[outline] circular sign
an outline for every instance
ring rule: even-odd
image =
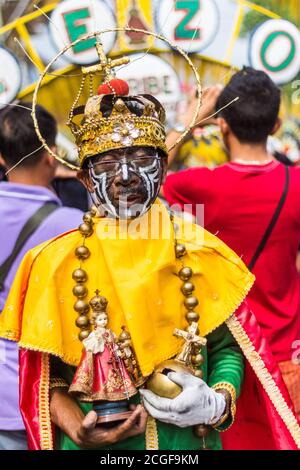
[[[49,25],[51,37],[57,49],[60,50],[84,36],[98,30],[110,29],[116,27],[116,21],[112,12],[104,2],[103,0],[66,0],[58,4],[57,8],[52,12],[50,25]],[[71,62],[78,65],[90,64],[98,61],[98,56],[95,48],[96,38],[91,38],[84,41],[79,42],[65,53],[65,58]],[[113,47],[115,40],[116,33],[112,32],[104,35],[100,38],[106,55]]]
[[[175,121],[178,102],[181,100],[181,89],[179,80],[176,72],[166,61],[155,55],[149,54],[138,53],[130,55],[130,63],[126,66],[120,67],[117,71],[117,76],[127,81],[130,89],[130,94],[134,95],[139,94],[150,94],[156,97],[162,104],[165,108],[169,124]]]
[[[280,84],[287,83],[294,79],[300,70],[300,33],[297,27],[292,23],[286,20],[280,19],[275,20],[268,20],[260,25],[254,30],[250,39],[250,62],[253,67],[264,71],[269,74],[275,83]]]
[[[199,52],[206,48],[214,39],[218,31],[219,23],[219,10],[214,0],[161,0],[157,7],[156,15],[157,31],[188,53]]]
[[[1,65],[0,70],[0,108],[2,108],[8,103],[9,103],[15,99],[20,89],[21,85],[22,78],[20,65],[14,55],[9,51],[3,47],[0,46],[0,61]]]

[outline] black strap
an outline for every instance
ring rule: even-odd
[[[266,245],[275,226],[279,218],[280,214],[282,210],[287,197],[289,186],[290,175],[288,166],[285,166],[285,184],[283,192],[279,202],[277,206],[273,216],[267,229],[263,236],[259,245],[251,261],[248,266],[249,270],[252,271],[257,261]]]
[[[4,291],[4,284],[7,276],[13,264],[20,252],[26,242],[29,238],[36,230],[45,219],[53,212],[59,207],[56,203],[46,203],[37,210],[24,225],[17,239],[11,254],[4,262],[0,267],[0,291]]]

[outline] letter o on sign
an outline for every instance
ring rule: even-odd
[[[18,61],[12,53],[3,47],[1,45],[0,50],[0,65],[1,63],[0,72],[0,109],[15,99],[20,89],[22,80],[21,68]]]
[[[269,74],[276,84],[282,84],[288,83],[296,77],[300,70],[300,32],[294,24],[286,20],[279,19],[277,20],[269,20],[259,25],[252,33],[250,41],[249,57],[251,65],[255,68],[262,70]]]

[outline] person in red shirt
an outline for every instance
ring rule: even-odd
[[[280,90],[264,72],[247,67],[233,76],[218,98],[216,105],[218,110],[238,96],[238,101],[221,112],[219,122],[225,144],[230,153],[230,162],[211,170],[207,168],[195,168],[169,175],[164,185],[163,193],[169,204],[191,205],[196,216],[196,204],[204,204],[205,229],[215,234],[234,250],[253,271],[256,277],[256,282],[248,298],[250,306],[256,317],[275,358],[279,365],[299,419],[300,417],[300,278],[296,268],[296,261],[300,240],[300,168],[291,167],[287,170],[283,164],[277,161],[267,152],[267,140],[269,135],[275,133],[279,127]],[[283,207],[267,241],[255,263],[251,263],[268,228],[280,201]]]

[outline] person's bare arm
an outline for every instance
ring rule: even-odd
[[[208,88],[203,91],[202,105],[201,106],[197,117],[196,124],[212,115],[215,111],[215,106],[222,89],[221,85],[217,85]],[[188,106],[186,113],[182,116],[176,120],[186,128],[190,125],[196,109],[197,105],[197,98],[193,97]],[[166,143],[168,148],[172,146],[180,136],[180,133],[172,129],[168,134],[166,139]],[[169,167],[176,156],[178,149],[178,144],[168,153],[168,161]],[[207,125],[212,123],[212,120],[208,120],[203,123],[203,125]]]
[[[300,251],[298,251],[296,262],[296,266],[299,273],[300,273]]]
[[[65,432],[76,445],[82,448],[89,449],[104,447],[115,443],[136,435],[144,433],[146,428],[147,414],[141,405],[136,406],[131,416],[125,421],[119,425],[113,428],[107,429],[97,425],[97,416],[95,411],[91,411],[85,416],[75,400],[66,390],[59,388],[55,388],[51,391],[50,406],[51,420],[56,425],[64,432]]]

